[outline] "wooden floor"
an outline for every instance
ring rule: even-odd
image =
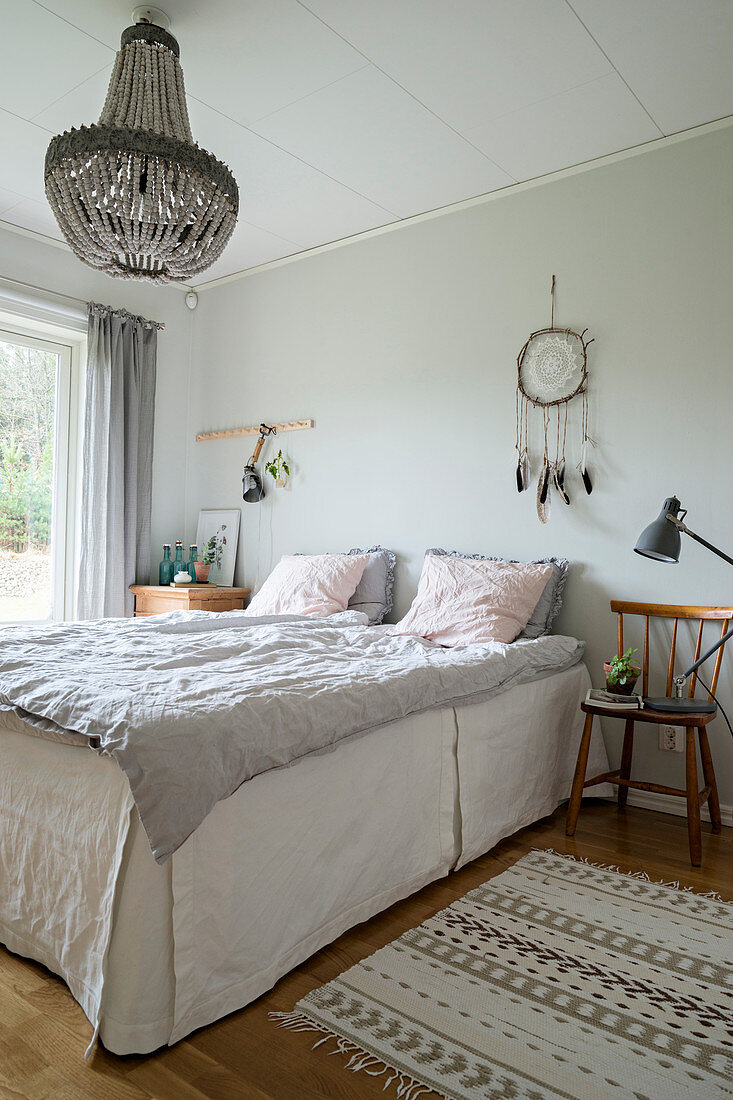
[[[299,998],[446,906],[472,888],[504,870],[532,848],[551,848],[628,870],[645,870],[652,880],[677,880],[700,891],[717,890],[723,897],[733,899],[733,828],[714,836],[704,824],[703,867],[694,869],[688,864],[686,819],[633,808],[621,813],[609,802],[584,802],[576,836],[569,840],[564,833],[565,808],[498,845],[492,852],[347,933],[279,982],[275,989],[249,1007],[188,1037],[177,1045],[146,1057],[116,1057],[99,1048],[90,1063],[82,1061],[91,1026],[63,983],[41,967],[0,949],[0,1099],[62,1100],[160,1098],[164,1100],[236,1100],[246,1098],[366,1100],[394,1096],[394,1090],[382,1091],[384,1079],[345,1071],[341,1055],[327,1056],[323,1049],[312,1050],[314,1035],[274,1029],[267,1012],[290,1010]]]

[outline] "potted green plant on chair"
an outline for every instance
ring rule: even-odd
[[[621,655],[613,657],[610,661],[604,663],[604,671],[606,678],[606,690],[618,694],[629,695],[633,694],[635,685],[642,668],[633,659],[633,654],[639,652],[637,648],[631,648]]]

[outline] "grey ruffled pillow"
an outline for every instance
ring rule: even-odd
[[[551,626],[562,606],[562,599],[569,566],[568,558],[547,557],[542,559],[535,559],[525,564],[549,564],[553,566],[553,572],[524,630],[520,633],[519,638],[535,639],[549,633]],[[515,563],[517,559],[505,559],[501,557],[476,554],[466,554],[456,551],[447,551],[441,548],[431,548],[426,551],[426,555],[447,556],[477,560],[508,561]]]
[[[370,555],[360,582],[348,603],[348,609],[363,612],[368,616],[370,626],[380,624],[393,607],[394,570],[396,558],[392,551],[378,545],[367,549],[354,548],[348,551],[348,555],[365,554]]]

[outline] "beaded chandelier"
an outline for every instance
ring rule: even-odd
[[[238,214],[238,186],[228,167],[194,143],[190,129],[178,43],[168,31],[150,23],[139,23],[124,30],[99,124],[75,128],[53,138],[45,157],[45,187],[48,200],[69,247],[83,262],[114,277],[139,279],[159,283],[183,281],[202,272],[217,260],[231,237]]]

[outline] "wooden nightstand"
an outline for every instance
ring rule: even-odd
[[[244,606],[244,600],[251,593],[248,588],[216,586],[215,585],[183,587],[176,588],[151,585],[131,585],[130,590],[135,594],[135,617],[143,617],[176,610],[203,610],[218,612],[241,610]]]

